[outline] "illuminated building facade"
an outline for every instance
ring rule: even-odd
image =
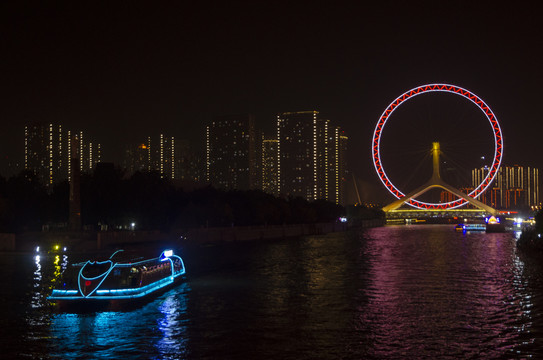
[[[513,209],[511,210],[533,208],[539,206],[541,202],[539,188],[540,188],[539,169],[531,167],[524,167],[517,165],[512,166],[501,166],[494,181],[489,189],[479,197],[479,200],[486,204],[499,209]],[[472,170],[472,186],[480,184],[489,171],[487,167]]]
[[[333,133],[331,150],[332,154],[330,162],[330,166],[333,170],[331,173],[331,193],[328,199],[344,206],[346,205],[346,191],[348,178],[347,161],[348,137],[343,130],[338,127],[335,127]]]
[[[49,186],[58,181],[66,177],[65,169],[67,165],[68,157],[64,155],[67,154],[63,146],[66,142],[63,139],[63,133],[61,125],[37,123],[25,126],[25,141],[24,164],[25,169],[33,172],[44,185]]]
[[[127,172],[129,177],[138,171],[142,172],[155,171],[159,172],[163,178],[174,180],[187,180],[193,182],[200,182],[203,177],[201,157],[192,151],[188,140],[181,140],[161,134],[154,138],[148,137],[146,141],[137,145],[127,147],[124,154],[123,167]]]
[[[278,176],[277,178],[278,170],[278,139],[263,139],[262,144],[262,161],[261,159],[262,179],[261,183],[262,185],[262,190],[267,193],[277,196],[278,194]]]
[[[78,158],[80,172],[93,172],[97,164],[101,162],[102,151],[100,143],[95,144],[92,142],[86,142],[86,137],[83,132],[84,131],[74,132],[68,130],[66,137],[66,151],[67,159]],[[71,168],[72,162],[67,160],[67,172],[63,179],[67,177],[69,181],[71,181],[73,172]]]
[[[201,182],[205,179],[205,174],[203,170],[203,163],[202,156],[196,153],[188,140],[176,140],[175,147],[175,158],[176,166],[175,179],[197,183]]]
[[[70,160],[74,151],[71,139],[77,138],[80,171],[85,171],[92,170],[97,163],[100,162],[101,152],[100,144],[94,145],[90,142],[84,143],[83,132],[73,133],[70,131],[65,131],[61,125],[55,124],[36,123],[25,126],[25,142],[24,165],[25,169],[33,172],[45,186],[50,186],[58,182],[66,179],[70,179],[71,169]]]
[[[332,157],[333,155],[331,138],[333,131],[330,127],[330,120],[320,119],[317,116],[316,127],[316,135],[314,139],[316,143],[315,169],[316,169],[315,175],[316,191],[314,199],[330,199],[330,195],[332,194],[331,184],[331,180],[333,177]]]
[[[319,113],[315,111],[302,111],[281,113],[277,117],[278,161],[277,171],[278,195],[301,197],[309,201],[323,199],[340,204],[344,203],[345,199],[344,191],[346,179],[346,161],[347,137],[340,128],[331,126],[329,120],[319,118]]]
[[[206,129],[206,181],[210,183],[217,188],[222,189],[228,189],[247,190],[256,188],[257,180],[256,138],[254,124],[254,116],[250,114],[236,115],[223,116],[215,119]]]
[[[317,199],[324,199],[339,204],[345,205],[345,190],[347,178],[346,159],[347,146],[348,138],[342,130],[338,127],[332,126],[329,120],[323,120],[317,119],[317,167]]]
[[[125,151],[123,162],[123,167],[127,172],[129,176],[130,176],[136,172],[145,172],[150,170],[149,155],[149,148],[146,143],[142,143],[135,146],[128,146]]]
[[[302,111],[298,112],[288,112],[277,114],[278,161],[278,193],[282,196],[286,196],[301,197],[310,201],[316,199],[317,193],[317,170],[316,166],[317,162],[317,144],[316,140],[318,115],[318,111]]]
[[[176,179],[176,148],[175,150],[176,141],[175,137],[170,137],[160,133],[157,138],[148,137],[146,143],[142,143],[132,148],[127,149],[125,154],[124,167],[131,175],[136,171],[158,171],[162,178],[172,179]]]
[[[175,149],[176,141],[174,137],[168,137],[160,133],[158,145],[158,168],[160,172],[164,178],[172,179],[172,180],[176,178],[176,151]]]
[[[101,145],[90,142],[86,142],[82,131],[79,131],[79,138],[81,143],[80,146],[81,161],[80,166],[80,170],[84,172],[91,171],[95,169],[97,163],[101,162]]]
[[[80,167],[82,146],[80,147],[82,140],[82,133],[79,135],[69,136],[68,141],[69,147],[71,150],[68,159],[70,166],[70,174],[68,175],[70,188],[69,197],[69,226],[71,230],[78,231],[81,229],[81,197],[80,190],[81,176],[80,178],[81,171]]]

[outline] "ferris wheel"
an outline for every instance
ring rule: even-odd
[[[503,154],[503,142],[501,128],[495,115],[487,104],[479,97],[466,89],[456,86],[448,84],[427,84],[412,89],[405,92],[390,103],[382,114],[376,126],[373,134],[372,149],[373,164],[378,175],[381,181],[388,191],[398,199],[400,199],[406,196],[403,192],[392,183],[386,173],[381,158],[381,139],[383,130],[389,118],[396,109],[408,100],[419,95],[435,92],[439,92],[448,93],[460,96],[470,101],[480,109],[488,120],[492,128],[494,139],[494,152],[493,161],[486,176],[472,191],[466,195],[476,199],[480,195],[488,188],[496,176],[502,160]],[[469,202],[462,198],[457,199],[449,202],[441,203],[424,202],[411,198],[405,203],[417,209],[434,209],[436,210],[457,208],[465,205]]]

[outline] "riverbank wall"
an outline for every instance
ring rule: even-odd
[[[104,250],[121,247],[153,246],[162,247],[173,247],[188,244],[268,240],[290,238],[311,235],[319,235],[356,229],[383,226],[383,219],[374,219],[372,220],[364,220],[354,227],[342,222],[306,224],[258,226],[244,226],[184,229],[178,229],[165,233],[157,231],[128,231],[62,232],[58,231],[23,233],[25,234],[0,234],[0,251],[34,251],[38,246],[44,251],[61,250],[65,247],[72,251]]]
[[[190,229],[183,235],[186,241],[203,243],[212,242],[250,241],[257,240],[277,239],[310,235],[320,235],[335,232],[346,231],[348,226],[344,223],[317,223],[315,224],[303,224],[287,225],[265,226],[220,227],[216,228],[208,228]]]
[[[191,229],[185,232],[179,230],[179,234],[185,239],[183,241],[204,243],[223,242],[265,240],[280,239],[312,235],[321,235],[336,232],[340,232],[362,228],[378,227],[384,225],[384,219],[361,220],[354,228],[347,223],[338,222],[330,223],[300,224],[290,224],[267,226],[252,226],[230,227],[207,228]]]

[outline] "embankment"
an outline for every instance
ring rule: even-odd
[[[207,243],[279,239],[312,235],[319,235],[344,231],[351,229],[346,223],[336,222],[332,223],[326,223],[262,226],[244,226],[186,229],[179,229],[166,233],[155,231],[115,231],[93,232],[40,232],[20,234],[0,234],[0,251],[34,251],[38,245],[45,251],[53,250],[56,246],[67,247],[70,251],[79,251],[102,250],[121,247],[131,247],[147,245],[168,246],[177,246],[187,243]],[[384,222],[380,219],[362,221],[356,228],[374,227],[382,226]]]

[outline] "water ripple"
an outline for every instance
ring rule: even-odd
[[[148,359],[353,359],[446,359],[469,358],[501,359],[543,357],[543,261],[517,252],[513,234],[457,234],[448,226],[425,226],[395,226],[371,229],[358,233],[344,233],[279,241],[220,244],[185,249],[184,256],[189,275],[187,282],[139,308],[131,311],[78,314],[56,313],[44,299],[70,260],[54,256],[0,255],[0,270],[5,274],[0,291],[0,300],[5,303],[0,338],[4,355],[8,358],[98,359],[115,358]]]

